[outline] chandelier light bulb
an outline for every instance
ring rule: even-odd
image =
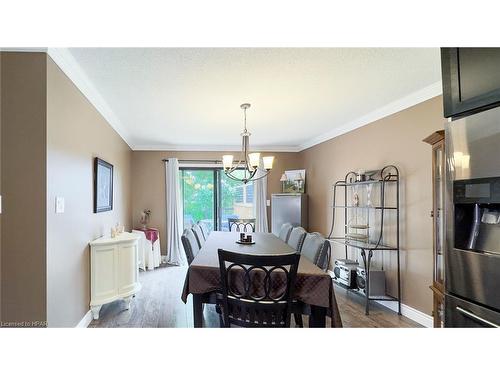
[[[263,156],[263,161],[264,169],[268,171],[272,169],[274,160],[274,156],[265,156],[264,158]]]
[[[223,155],[222,159],[223,163],[223,168],[226,170],[231,169],[233,164],[233,159],[234,159],[233,155]]]
[[[251,153],[247,156],[249,157],[249,162],[250,166],[254,169],[258,167],[260,162],[260,153]]]

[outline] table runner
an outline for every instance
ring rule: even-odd
[[[147,229],[141,228],[139,228],[135,230],[138,230],[144,232],[145,234],[146,239],[147,239],[153,243],[159,238],[159,230],[155,228],[145,228]]]
[[[253,233],[255,245],[245,245],[235,244],[239,237],[239,233],[213,231],[189,267],[181,299],[186,303],[189,293],[201,294],[215,291],[220,288],[220,276],[217,250],[220,248],[235,252],[260,255],[281,254],[296,252],[290,246],[271,233]],[[329,308],[333,327],[341,327],[342,325],[330,275],[323,271],[309,260],[302,256],[300,260],[295,288],[294,298],[307,304]]]

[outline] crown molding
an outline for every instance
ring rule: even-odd
[[[96,88],[93,85],[67,48],[61,48],[23,47],[19,48],[13,47],[1,47],[0,51],[5,52],[45,52],[73,83],[86,98],[104,118],[108,123],[128,145],[132,150],[133,148],[130,139],[130,132],[126,130],[118,118]]]
[[[130,140],[130,133],[125,128],[105,100],[94,86],[85,73],[81,68],[67,48],[48,48],[47,53],[52,59],[96,109],[104,118],[108,123],[120,136],[128,145],[132,149],[132,144]]]
[[[45,53],[47,52],[47,48],[43,47],[21,47],[23,48],[17,47],[0,47],[0,52],[30,52],[34,53],[39,52]]]
[[[134,151],[188,151],[195,152],[193,151],[202,152],[234,152],[241,151],[241,145],[137,145],[131,148]],[[252,151],[267,152],[300,152],[299,148],[296,146],[252,146]]]
[[[380,108],[354,120],[301,144],[298,148],[301,151],[334,138],[383,118],[413,106],[442,94],[442,85],[440,80],[432,84],[414,92],[402,98],[392,102]]]

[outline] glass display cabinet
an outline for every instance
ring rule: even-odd
[[[433,292],[433,311],[434,327],[439,328],[444,327],[444,252],[445,240],[444,235],[445,231],[444,224],[445,165],[445,139],[444,130],[440,130],[433,133],[422,141],[432,145],[432,177],[433,205],[432,210],[430,215],[433,221],[433,284],[429,287]]]

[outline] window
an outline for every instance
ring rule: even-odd
[[[203,222],[212,230],[219,230],[228,231],[228,218],[242,218],[246,219],[255,217],[254,211],[253,192],[253,181],[246,184],[228,178],[221,169],[207,168],[203,169],[187,168],[181,168],[180,172],[183,212],[184,228],[189,228],[193,223]],[[241,176],[243,176],[243,170],[241,170]]]

